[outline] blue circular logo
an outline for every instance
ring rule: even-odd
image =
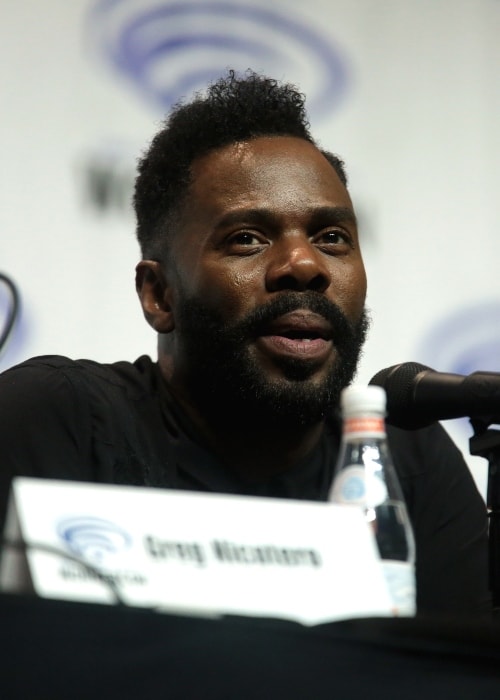
[[[500,300],[498,301],[488,301],[472,306],[458,309],[429,330],[424,339],[419,354],[423,362],[427,363],[434,369],[464,375],[480,370],[500,372]]]
[[[346,502],[355,501],[359,501],[365,497],[365,486],[364,479],[358,476],[352,476],[342,484],[341,492],[343,500]]]
[[[126,531],[110,521],[94,517],[83,516],[67,518],[59,522],[57,526],[57,534],[74,555],[93,561],[101,563],[106,556],[118,553],[130,547],[132,543],[132,538]]]
[[[500,301],[492,300],[455,310],[429,330],[422,342],[418,354],[419,361],[438,371],[453,373],[466,376],[476,371],[500,372]],[[457,420],[461,431],[465,435],[470,435],[470,424],[467,418]]]
[[[26,315],[21,307],[21,300],[18,286],[11,277],[0,271],[0,368],[6,368],[14,364],[19,358],[28,336],[28,332],[26,320]]]
[[[148,100],[164,110],[169,108],[182,97],[204,89],[208,83],[226,73],[229,67],[242,72],[248,68],[297,83],[307,89],[310,114],[329,114],[336,107],[346,88],[346,67],[331,37],[299,17],[294,18],[289,8],[271,8],[270,4],[215,1],[198,2],[190,1],[98,0],[89,14],[89,26],[93,41],[109,63],[132,82]]]

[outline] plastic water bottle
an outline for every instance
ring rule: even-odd
[[[392,460],[386,436],[385,421],[386,395],[383,388],[376,386],[354,386],[347,387],[342,393],[341,404],[343,423],[342,440],[330,494],[330,501],[362,508],[366,519],[373,531],[379,551],[383,570],[393,607],[393,614],[399,616],[411,616],[415,614],[415,547],[413,533],[403,495]]]

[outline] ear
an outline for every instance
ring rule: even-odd
[[[168,333],[172,331],[175,326],[171,301],[171,290],[167,282],[160,263],[152,260],[143,260],[136,266],[136,288],[142,307],[145,318],[157,333]]]

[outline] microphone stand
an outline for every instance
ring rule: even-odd
[[[474,436],[469,440],[470,454],[484,457],[488,462],[488,473],[486,505],[488,510],[489,524],[489,566],[490,586],[494,611],[499,613],[500,607],[500,430],[492,429],[489,425],[500,423],[500,419],[491,417],[491,419],[471,418],[470,422],[474,431]]]

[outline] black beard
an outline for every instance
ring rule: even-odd
[[[283,292],[279,296],[248,314],[245,318],[234,324],[225,324],[220,314],[196,299],[180,300],[177,311],[177,331],[182,339],[184,379],[189,395],[210,422],[242,428],[246,420],[249,434],[258,425],[273,428],[285,427],[292,431],[294,426],[312,426],[332,413],[339,400],[341,390],[353,381],[369,324],[365,310],[356,324],[351,324],[339,308],[317,292]],[[338,355],[322,384],[309,380],[318,367],[305,359],[284,357],[276,361],[284,376],[282,380],[270,380],[248,350],[249,342],[258,337],[270,322],[297,309],[306,309],[327,319],[333,328],[333,341]]]

